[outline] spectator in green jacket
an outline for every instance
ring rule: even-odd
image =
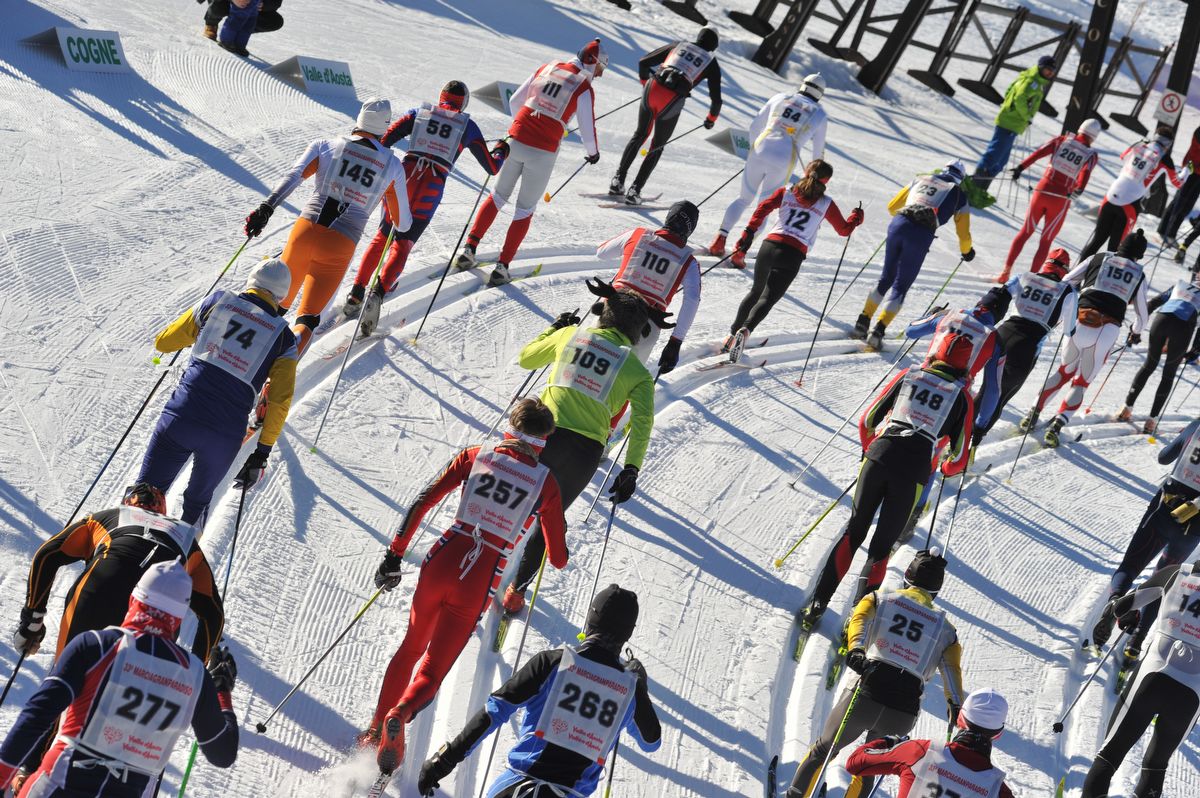
[[[1008,88],[995,121],[993,136],[978,164],[972,178],[976,185],[986,191],[992,179],[1004,169],[1008,162],[1011,150],[1017,136],[1025,131],[1038,111],[1050,82],[1054,77],[1057,67],[1053,57],[1047,55],[1039,58],[1037,65],[1022,72]]]

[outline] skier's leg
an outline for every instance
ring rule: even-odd
[[[898,313],[906,299],[907,293],[918,275],[934,239],[934,234],[913,224],[897,268],[896,278],[881,309],[878,324],[888,326]]]
[[[146,482],[164,492],[168,491],[192,452],[178,437],[176,428],[184,423],[172,414],[162,413],[152,434],[135,482]]]
[[[353,285],[364,290],[368,287],[370,281],[383,255],[387,235],[392,226],[385,217],[380,220],[379,228],[374,235],[365,250],[356,273]]]
[[[804,259],[804,253],[785,245],[765,240],[760,248],[756,269],[762,260],[769,259],[769,272],[766,279],[766,289],[751,310],[744,325],[753,331],[759,325],[776,303],[783,297],[794,280]]]
[[[356,243],[343,234],[322,226],[315,226],[308,236],[311,240],[308,258],[308,269],[302,284],[302,293],[296,308],[297,322],[292,328],[297,338],[297,348],[301,353],[307,348],[315,323],[310,326],[300,321],[302,317],[308,316],[319,321],[320,315],[336,292],[353,256]]]
[[[525,158],[533,149],[513,140],[510,144],[510,151],[499,172],[493,189],[482,203],[473,221],[467,237],[467,246],[476,247],[487,232],[499,212],[508,201],[523,171]]]
[[[515,256],[530,226],[533,215],[546,190],[555,165],[556,153],[539,150],[535,150],[527,156],[514,209],[514,217],[508,229],[498,262],[508,264]]]
[[[280,257],[288,267],[291,274],[291,284],[287,294],[279,304],[284,309],[290,308],[310,270],[313,258],[319,245],[319,227],[307,219],[300,218],[295,221]]]
[[[827,756],[832,760],[843,749],[858,739],[863,732],[875,725],[884,709],[878,702],[860,693],[851,712],[850,707],[854,692],[851,688],[843,691],[838,701],[830,711],[820,737],[809,750],[797,769],[785,798],[811,798],[816,787],[815,781]],[[830,751],[837,737],[837,748],[830,756]]]
[[[869,318],[873,317],[883,299],[884,294],[890,290],[898,273],[898,265],[903,256],[906,239],[905,230],[911,224],[901,217],[897,216],[890,222],[885,241],[884,260],[879,280],[865,302],[861,314]]]
[[[911,480],[905,475],[889,479],[879,511],[879,519],[867,550],[867,560],[862,571],[855,595],[855,603],[865,595],[881,586],[886,575],[891,550],[902,534],[909,520],[917,510],[917,506],[926,483]]]
[[[900,710],[888,707],[883,707],[877,720],[866,733],[864,740],[868,742],[888,735],[899,736],[908,735],[916,725],[917,716]],[[876,776],[853,776],[851,782],[845,793],[845,798],[864,798],[871,795],[875,782]]]
[[[639,151],[643,143],[649,135],[654,123],[654,112],[651,107],[650,100],[651,93],[658,84],[652,79],[645,85],[639,108],[637,126],[633,134],[621,155],[616,175],[623,182],[628,171]]]
[[[729,332],[734,334],[745,325],[752,312],[760,303],[765,301],[773,257],[767,249],[767,242],[764,242],[755,259],[752,286],[739,305]]]
[[[1162,552],[1168,541],[1172,526],[1181,526],[1171,517],[1170,512],[1163,502],[1163,493],[1161,488],[1151,500],[1123,555],[1123,559],[1114,573],[1110,583],[1110,595],[1123,594],[1131,588],[1134,580],[1151,561]]]
[[[1044,223],[1041,235],[1030,270],[1035,271],[1044,263],[1055,240],[1065,221],[1070,205],[1070,198],[1045,198],[1046,208],[1044,212]]]
[[[1009,249],[1002,273],[1002,277],[1006,279],[1025,245],[1035,230],[1038,222],[1044,212],[1041,203],[1041,192],[1035,192],[1031,198],[1028,210],[1023,224],[1014,237]]]
[[[1093,255],[1100,251],[1113,234],[1115,228],[1119,232],[1124,223],[1124,212],[1113,206],[1105,199],[1101,203],[1093,231],[1079,253],[1079,262],[1083,262]]]
[[[186,433],[184,444],[193,450],[192,466],[187,487],[184,492],[181,518],[185,523],[202,525],[215,490],[228,473],[242,445],[243,430],[238,430],[231,435],[222,435],[208,428],[194,427]]]
[[[1161,798],[1165,771],[1172,756],[1189,733],[1195,721],[1200,704],[1200,698],[1194,690],[1163,674],[1153,674],[1157,693],[1157,718],[1141,764],[1141,774],[1133,794],[1134,798]]]
[[[677,97],[660,112],[655,121],[655,128],[650,144],[650,148],[643,160],[636,176],[633,181],[633,186],[643,187],[655,168],[664,151],[664,146],[671,137],[677,124],[684,101],[682,97]]]
[[[1093,382],[1107,359],[1108,353],[1115,342],[1120,330],[1119,325],[1108,323],[1099,328],[1082,328],[1086,331],[1095,330],[1086,337],[1095,337],[1089,347],[1080,341],[1080,352],[1079,367],[1071,381],[1071,389],[1063,398],[1058,415],[1069,421],[1074,412],[1081,405],[1088,386]]]
[[[1195,325],[1194,321],[1185,321],[1171,314],[1155,313],[1155,324],[1164,328],[1166,356],[1162,374],[1151,408],[1150,414],[1152,418],[1157,418],[1165,409],[1165,404],[1174,385],[1177,372],[1189,345]],[[1150,339],[1151,352],[1155,351],[1154,336],[1154,325],[1152,325]],[[1163,350],[1160,344],[1158,351]]]
[[[1170,323],[1163,323],[1168,319],[1179,319],[1168,314],[1155,313],[1150,326],[1146,359],[1136,373],[1133,379],[1125,400],[1126,405],[1132,407],[1135,403],[1148,378],[1154,373],[1159,363],[1164,346],[1168,344],[1168,334],[1171,328]]]
[[[1079,369],[1083,351],[1093,343],[1098,332],[1099,328],[1088,327],[1081,324],[1077,326],[1072,334],[1067,337],[1061,358],[1059,368],[1040,394],[1036,406],[1038,410],[1042,410],[1059,389],[1068,383]]]
[[[824,565],[811,602],[825,607],[849,569],[855,553],[866,538],[875,515],[885,498],[888,484],[888,469],[870,460],[864,460],[860,473],[853,502],[852,513],[845,530]]]
[[[767,181],[772,180],[777,169],[771,152],[763,152],[751,151],[741,178],[739,195],[727,206],[720,225],[719,234],[728,236],[739,222],[748,205],[760,197],[767,190]]]

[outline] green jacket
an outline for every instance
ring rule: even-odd
[[[598,400],[574,388],[548,384],[539,397],[552,410],[557,425],[604,444],[610,436],[611,419],[619,413],[627,400],[631,406],[631,418],[625,464],[640,468],[644,459],[653,425],[654,403],[654,382],[649,372],[633,352],[629,351],[603,404]],[[556,330],[550,327],[522,349],[518,360],[522,368],[535,369],[554,363],[564,351],[574,349],[570,346],[579,328],[571,326]],[[631,342],[615,328],[589,328],[586,332],[593,332],[609,342],[631,350]],[[553,382],[557,367],[550,370],[550,382]],[[568,351],[563,360],[570,358]]]
[[[1009,86],[995,121],[995,125],[1019,134],[1024,132],[1038,111],[1050,81],[1041,76],[1038,67],[1034,65],[1020,73],[1016,80]]]

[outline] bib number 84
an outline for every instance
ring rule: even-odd
[[[564,686],[564,696],[557,705],[560,708],[589,720],[595,717],[604,728],[610,728],[616,720],[615,716],[619,707],[615,701],[607,700],[601,701],[599,695],[591,691],[585,691],[575,683],[569,682]]]

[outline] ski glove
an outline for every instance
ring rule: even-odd
[[[629,500],[633,495],[636,489],[636,482],[639,471],[638,467],[626,464],[614,480],[609,490],[609,495],[615,504],[620,504]]]
[[[591,165],[595,165],[600,159],[600,155],[597,151],[597,153],[585,156],[585,161]]]
[[[974,260],[976,253],[973,247],[962,253],[962,260],[965,262],[970,262]]]
[[[947,714],[950,726],[954,727],[956,726],[961,708],[961,705],[952,702],[948,702],[947,707]]]
[[[402,558],[389,549],[385,553],[383,558],[374,576],[374,585],[387,593],[399,585],[401,581],[401,568]]]
[[[866,669],[868,660],[864,649],[855,647],[847,653],[845,661],[848,668],[861,675]]]
[[[266,471],[270,449],[268,446],[264,452],[262,443],[258,448],[250,454],[235,478],[233,487],[243,490],[248,490],[254,487]]]
[[[847,223],[853,227],[860,226],[864,220],[864,214],[861,208],[855,208],[849,215],[847,218]]]
[[[625,671],[636,675],[639,687],[645,687],[648,680],[648,675],[644,666],[637,658],[633,658],[624,664]]]
[[[231,692],[236,681],[237,671],[236,663],[228,647],[219,645],[210,652],[207,668],[218,693],[227,693]]]
[[[493,160],[500,164],[509,156],[510,150],[510,146],[506,140],[501,139],[494,144],[490,151]]]
[[[421,768],[418,779],[417,786],[419,794],[424,797],[433,796],[435,791],[440,785],[440,781],[448,776],[453,770],[456,764],[447,757],[448,745],[444,745],[435,754],[425,761]]]
[[[681,340],[672,336],[668,341],[661,353],[658,362],[658,375],[664,375],[674,370],[678,363],[680,354]]]
[[[45,612],[23,607],[20,614],[20,624],[13,636],[13,645],[16,650],[22,651],[28,656],[36,654],[39,650],[46,631],[44,622]]]
[[[1023,172],[1023,168],[1020,166],[1015,166],[1011,171],[1011,176],[1014,181],[1019,180]]]
[[[1117,624],[1120,629],[1127,633],[1132,633],[1136,631],[1141,621],[1141,610],[1135,609],[1127,612],[1121,615],[1117,618]]]
[[[273,213],[273,207],[264,201],[259,207],[247,216],[245,220],[244,233],[251,238],[259,236],[269,221]]]
[[[564,312],[559,314],[551,326],[555,329],[562,329],[569,326],[579,325],[582,319],[574,312]]]
[[[754,239],[754,232],[748,228],[741,233],[741,235],[735,245],[735,251],[743,253],[747,253]]]
[[[1127,334],[1126,345],[1130,347],[1136,346],[1141,343],[1142,339],[1140,333],[1132,332],[1132,331]]]
[[[717,120],[717,115],[710,113],[705,119],[703,125],[706,130],[710,130],[714,127]]]

